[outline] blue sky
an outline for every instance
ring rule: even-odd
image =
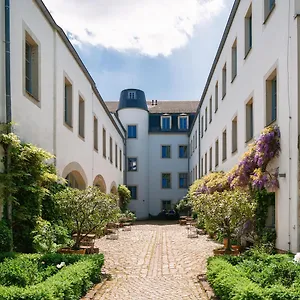
[[[215,55],[234,0],[87,0],[83,1],[73,0],[43,0],[59,25],[67,32],[85,64],[93,77],[102,96],[105,101],[118,100],[121,90],[132,87],[141,89],[145,91],[147,99],[172,100],[199,100]],[[68,9],[64,10],[64,5],[68,5]]]

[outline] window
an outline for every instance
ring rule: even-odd
[[[118,147],[116,143],[115,145],[115,165],[117,169],[118,167]]]
[[[127,128],[127,137],[130,138],[137,138],[137,126],[135,125],[128,125]]]
[[[206,106],[205,111],[205,132],[207,129],[207,125],[208,121],[207,110],[208,110]]]
[[[227,73],[226,64],[225,64],[222,70],[222,98],[223,100],[226,95],[227,89]]]
[[[164,158],[171,158],[171,146],[169,145],[162,145],[161,148],[161,157]]]
[[[96,117],[94,117],[94,126],[93,124],[94,128],[94,148],[97,152],[98,150],[98,121]]]
[[[206,176],[207,172],[207,153],[205,153],[205,163],[204,161],[205,165],[204,173]]]
[[[218,81],[215,86],[215,114],[217,112],[218,108]]]
[[[110,138],[110,144],[109,142],[110,150],[110,162],[113,163],[113,141],[111,136]]]
[[[28,94],[36,100],[39,100],[39,51],[37,43],[36,43],[30,35],[26,32],[25,33],[25,89]]]
[[[266,125],[268,125],[277,120],[277,82],[276,71],[275,69],[266,82]]]
[[[179,188],[187,188],[188,186],[188,173],[179,173]]]
[[[128,158],[128,171],[137,171],[137,158],[135,157],[132,157]]]
[[[264,13],[265,21],[266,21],[271,13],[275,7],[276,1],[274,0],[264,0]]]
[[[179,145],[179,158],[187,158],[188,146],[186,145]]]
[[[212,152],[212,146],[209,151],[209,171],[212,171],[212,157],[213,153],[212,155],[213,150]]]
[[[168,211],[172,209],[172,204],[171,200],[164,200],[160,201],[162,202],[162,211],[164,210]]]
[[[172,129],[171,128],[171,116],[162,116],[161,119],[161,129],[165,131],[168,130]]]
[[[128,91],[128,98],[131,99],[136,99],[136,91]]]
[[[204,160],[202,156],[201,161],[201,172],[200,176],[202,177],[204,174]]]
[[[162,188],[165,189],[170,189],[171,187],[171,174],[169,173],[162,173]]]
[[[216,168],[219,164],[219,142],[217,139],[215,142],[215,166]]]
[[[188,128],[188,116],[179,116],[178,122],[179,124],[179,129],[183,130],[187,130]]]
[[[64,121],[68,126],[72,127],[72,114],[73,108],[72,85],[65,77],[64,90]]]
[[[196,164],[195,169],[195,179],[198,179],[197,166]]]
[[[103,138],[102,136],[103,142],[102,141],[103,150],[103,157],[107,158],[106,157],[106,131],[103,127]]]
[[[204,133],[204,120],[202,115],[201,120],[201,139],[203,137]]]
[[[247,142],[253,138],[253,125],[254,127],[253,118],[253,99],[251,99],[246,105],[246,142]]]
[[[128,188],[131,194],[131,200],[137,200],[137,186],[128,186]]]
[[[79,185],[75,177],[72,173],[69,173],[66,178],[67,182],[68,182],[68,186],[70,187],[79,189]]]
[[[79,126],[78,130],[79,136],[83,138],[85,137],[85,103],[82,97],[79,96],[79,121],[78,126]]]
[[[195,149],[197,149],[197,129],[195,132]]]
[[[227,159],[227,135],[226,130],[224,130],[222,136],[222,159],[223,161]]]
[[[245,56],[246,58],[248,54],[252,48],[252,11],[252,4],[249,8],[245,17]]]
[[[119,155],[119,161],[120,163],[119,162],[120,166],[120,171],[122,171],[122,151],[120,148]]]
[[[212,121],[212,109],[213,111],[212,104],[212,98],[211,96],[209,103],[209,123],[213,122]]]
[[[232,47],[232,61],[231,59],[232,67],[231,65],[232,69],[232,81],[234,81],[234,80],[237,75],[237,41],[236,39]]]
[[[235,117],[232,121],[232,153],[235,153],[237,150],[237,138],[238,134],[237,129],[237,117]]]

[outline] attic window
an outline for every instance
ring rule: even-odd
[[[187,130],[188,128],[188,116],[186,115],[180,115],[178,118],[178,126],[180,130]]]
[[[169,115],[165,115],[161,116],[161,129],[164,131],[170,130],[171,128],[171,116]]]
[[[128,91],[128,99],[136,99],[136,91]]]

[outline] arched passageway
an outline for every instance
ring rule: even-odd
[[[102,175],[97,175],[94,180],[93,185],[99,187],[100,191],[104,193],[106,193],[106,189],[107,190],[105,181]]]

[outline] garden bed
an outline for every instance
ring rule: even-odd
[[[0,299],[3,300],[34,300],[41,299],[45,300],[60,299],[80,299],[81,296],[85,295],[92,285],[100,281],[100,275],[104,260],[103,254],[86,256],[80,255],[48,254],[49,255],[29,254],[11,255],[11,256],[2,260],[0,264]]]
[[[258,300],[262,299],[271,300],[300,300],[300,264],[293,261],[293,256],[280,254],[270,255],[254,251],[250,251],[241,256],[234,256],[214,257],[209,259],[207,276],[210,283],[213,288],[216,295],[222,300],[230,300],[234,299],[243,300]]]

